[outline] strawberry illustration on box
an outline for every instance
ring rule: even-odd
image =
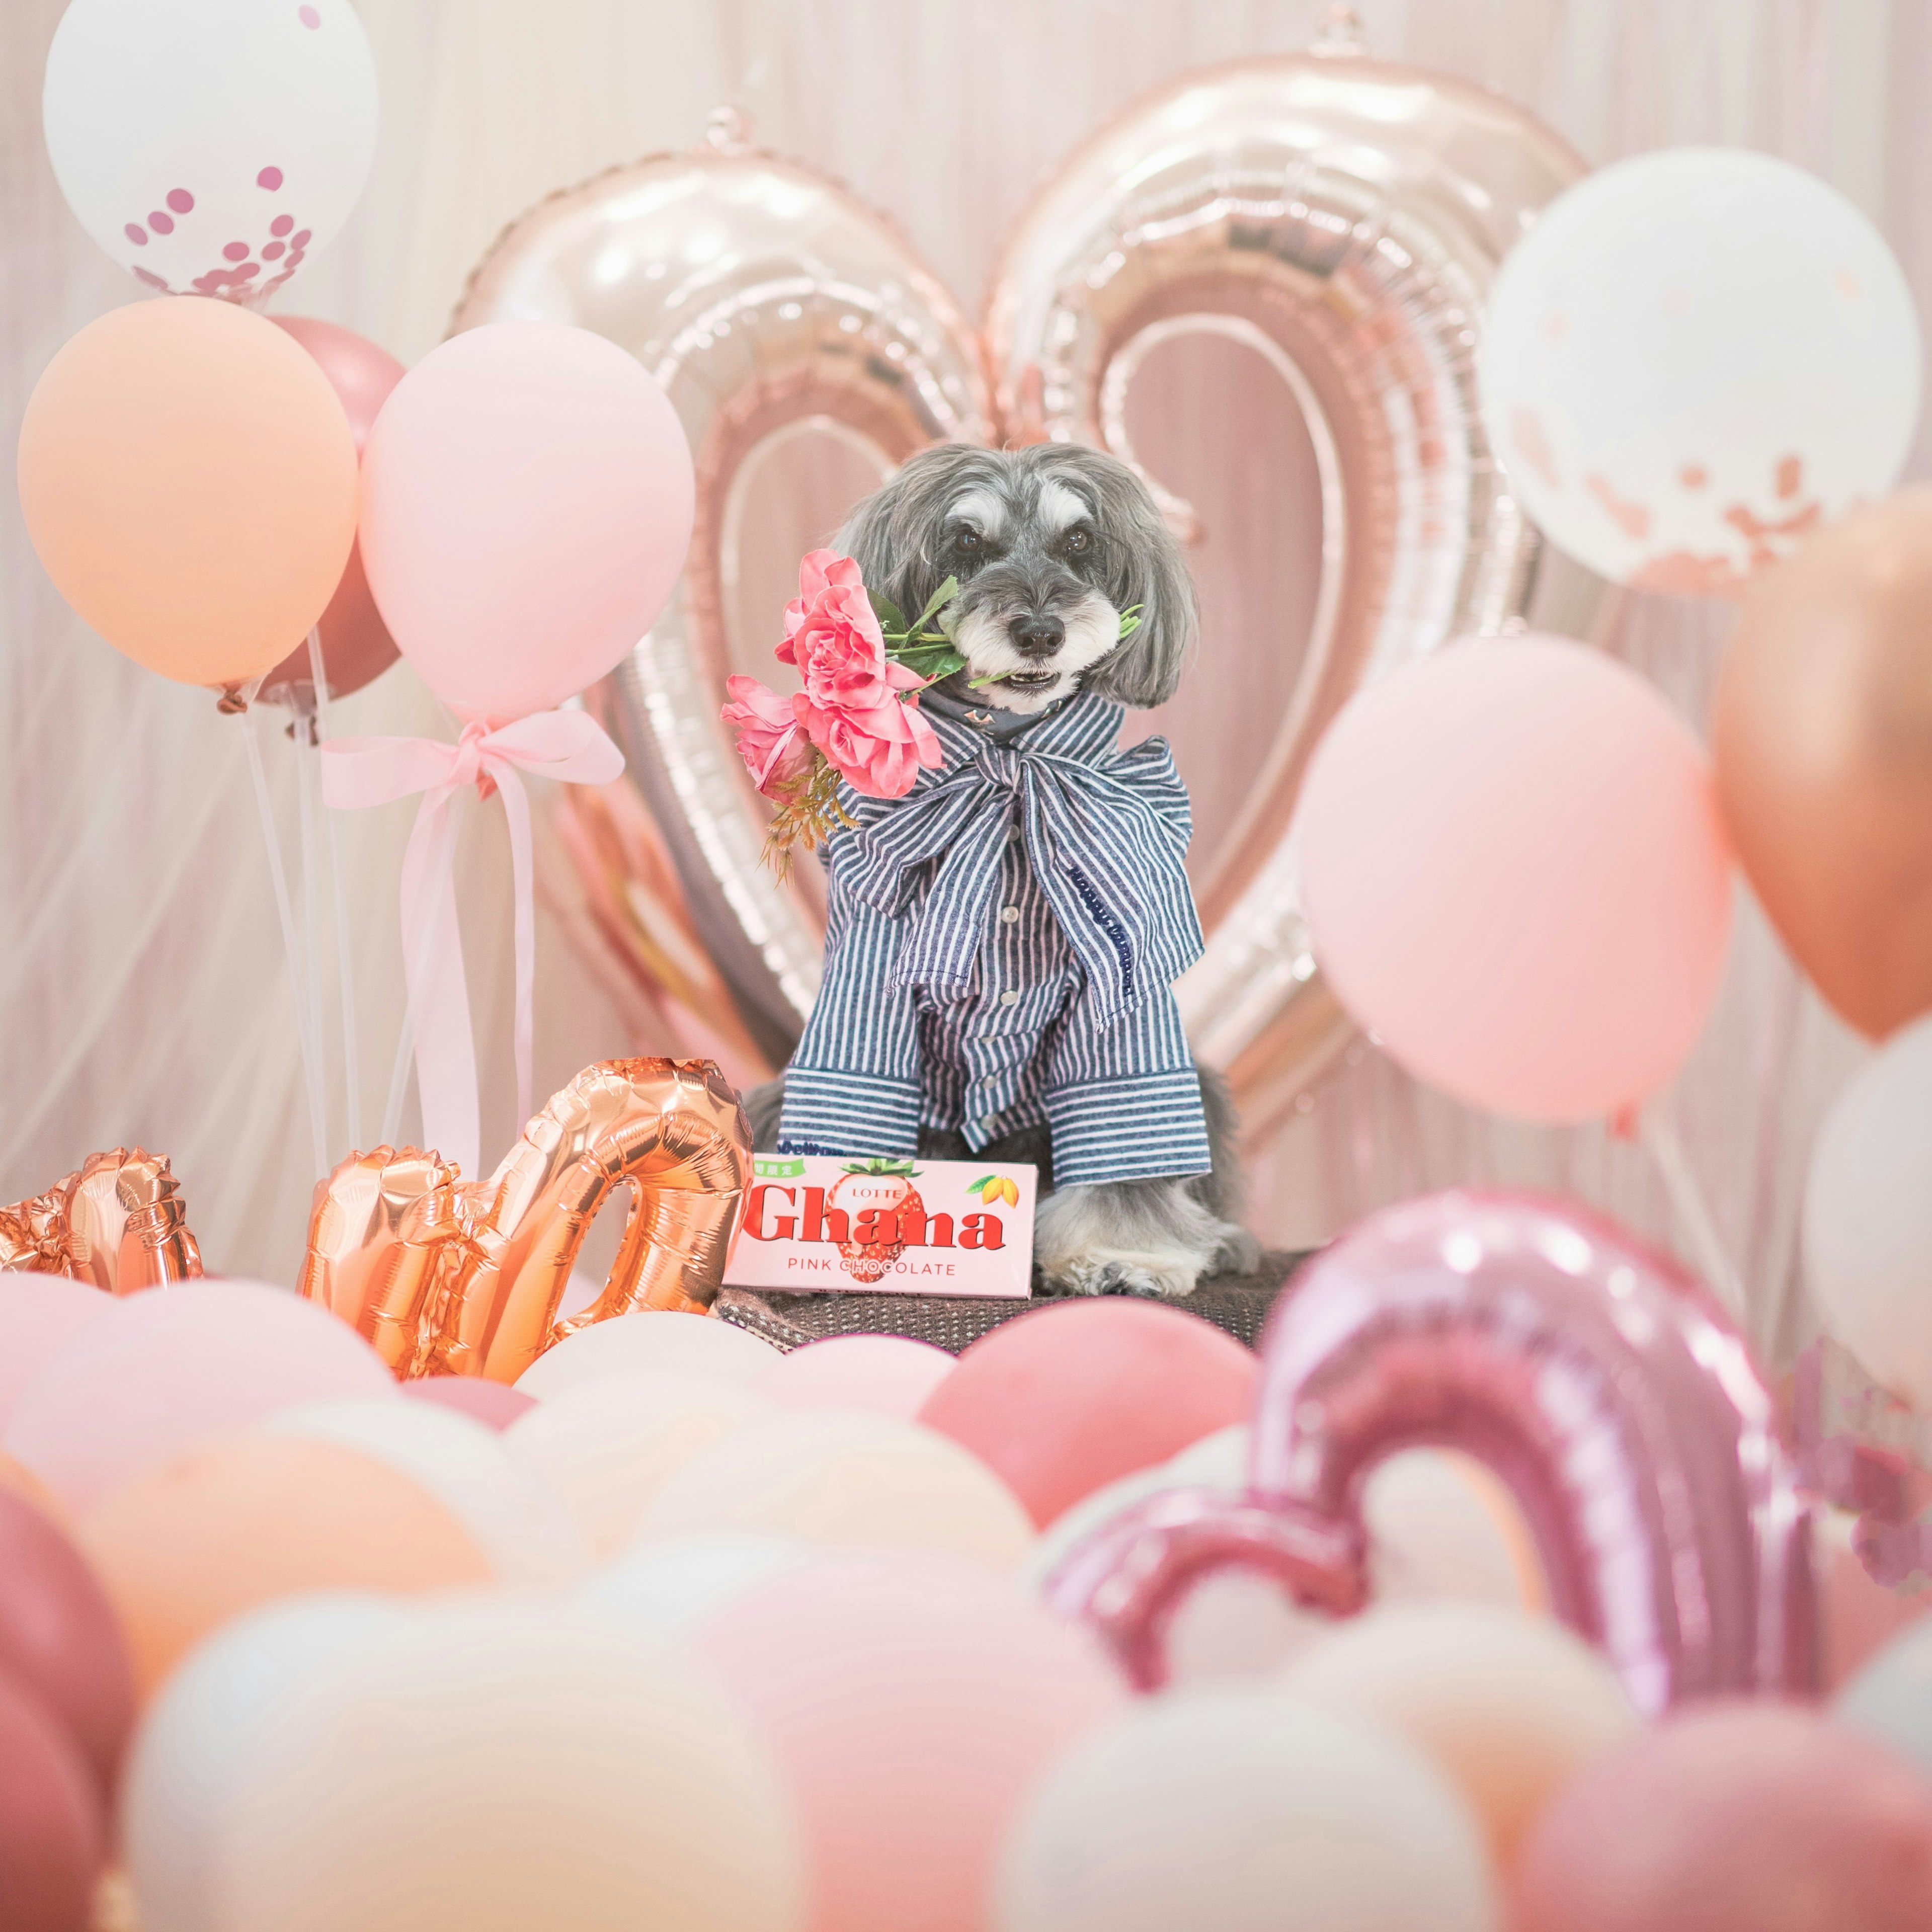
[[[1033,1166],[877,1157],[859,1160],[760,1154],[724,1276],[727,1286],[801,1291],[854,1290],[881,1292],[1021,1297],[1029,1294],[1036,1176]]]

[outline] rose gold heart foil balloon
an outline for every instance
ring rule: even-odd
[[[591,696],[665,835],[694,924],[766,1062],[785,1060],[818,985],[824,918],[806,877],[782,886],[760,861],[768,807],[752,790],[718,716],[730,664],[724,610],[740,568],[748,479],[765,454],[803,431],[825,432],[858,452],[874,481],[935,440],[986,440],[990,424],[975,338],[950,295],[892,226],[814,167],[753,149],[736,116],[723,110],[695,152],[652,156],[550,196],[505,230],[471,277],[452,328],[518,318],[565,322],[604,334],[636,354],[676,406],[696,461],[697,512],[688,566],[668,608],[626,662]]]
[[[511,1383],[548,1347],[583,1325],[640,1308],[705,1312],[718,1291],[750,1160],[750,1135],[736,1094],[712,1063],[637,1058],[595,1064],[552,1098],[488,1181],[464,1183],[454,1166],[412,1148],[352,1155],[318,1186],[300,1290],[356,1326],[400,1377],[453,1372]],[[586,1229],[618,1188],[634,1197],[622,1244],[602,1294],[588,1310],[561,1322],[556,1314]]]
[[[1201,1490],[1172,1490],[1127,1510],[1070,1552],[1047,1587],[1061,1611],[1090,1619],[1143,1688],[1165,1679],[1165,1628],[1183,1594],[1204,1574],[1233,1564],[1272,1575],[1300,1600],[1336,1615],[1359,1609],[1367,1595],[1366,1477],[1384,1456],[1418,1444],[1457,1449],[1486,1462],[1508,1483],[1536,1537],[1556,1615],[1602,1649],[1639,1711],[1650,1715],[1694,1697],[1814,1688],[1817,1630],[1807,1516],[1774,1426],[1774,1402],[1730,1322],[1678,1268],[1601,1218],[1566,1202],[1525,1195],[1447,1192],[1372,1214],[1310,1264],[1285,1292],[1263,1337],[1248,1489],[1239,1499]]]
[[[1197,885],[1208,950],[1178,989],[1196,1054],[1228,1072],[1250,1130],[1276,1117],[1348,1028],[1317,976],[1286,832],[1306,760],[1329,718],[1360,683],[1454,637],[1535,626],[1587,637],[1604,586],[1541,546],[1486,442],[1475,395],[1474,357],[1486,292],[1502,257],[1540,206],[1586,172],[1580,157],[1526,111],[1466,80],[1363,58],[1347,9],[1337,9],[1324,43],[1308,55],[1250,59],[1186,75],[1137,101],[1074,152],[1010,232],[995,267],[983,334],[999,410],[1010,434],[1098,444],[1132,461],[1126,398],[1144,361],[1175,337],[1204,332],[1246,345],[1288,386],[1306,423],[1320,478],[1323,578],[1295,686],[1242,817]],[[1169,519],[1187,534],[1192,510],[1167,496]]]
[[[94,1153],[74,1172],[40,1196],[0,1210],[0,1268],[65,1275],[119,1295],[202,1274],[199,1248],[186,1220],[186,1207],[167,1160],[136,1148]]]

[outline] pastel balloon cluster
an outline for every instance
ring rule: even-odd
[[[712,1317],[641,1312],[577,1331],[508,1387],[449,1380],[400,1384],[346,1324],[277,1288],[209,1280],[116,1298],[52,1277],[3,1276],[0,1304],[0,1894],[10,1932],[80,1932],[111,1862],[146,1932],[658,1927],[699,1932],[1125,1932],[1284,1926],[1291,1932],[1744,1931],[1778,1898],[1815,1900],[1818,1932],[1892,1932],[1932,1909],[1932,1668],[1910,1636],[1847,1694],[1845,1721],[1780,1703],[1702,1708],[1646,1728],[1604,1658],[1545,1615],[1525,1527],[1479,1464],[1424,1451],[1385,1464],[1369,1496],[1380,1604],[1342,1626],[1233,1598],[1196,1627],[1202,1662],[1160,1696],[1136,1697],[1087,1625],[1057,1614],[1041,1592],[1064,1548],[1147,1491],[1242,1481],[1258,1365],[1229,1338],[1183,1310],[1111,1299],[1053,1306],[1002,1326],[960,1358],[886,1336],[840,1337],[787,1354]]]

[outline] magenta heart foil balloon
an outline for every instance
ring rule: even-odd
[[[1058,1608],[1094,1623],[1142,1688],[1164,1682],[1166,1625],[1186,1591],[1210,1570],[1240,1565],[1276,1576],[1302,1603],[1339,1616],[1362,1607],[1369,1589],[1362,1493],[1369,1472],[1388,1454],[1420,1445],[1457,1449],[1483,1460],[1510,1486],[1538,1541],[1556,1614],[1604,1652],[1638,1709],[1650,1715],[1700,1696],[1810,1690],[1815,1681],[1816,1629],[1807,1517],[1775,1427],[1774,1403],[1736,1328],[1681,1269],[1602,1218],[1568,1202],[1521,1194],[1454,1191],[1400,1204],[1370,1216],[1308,1266],[1287,1292],[1264,1334],[1248,1492],[1240,1499],[1192,1489],[1159,1494],[1105,1526],[1070,1556],[1048,1587]]]

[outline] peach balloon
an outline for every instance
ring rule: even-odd
[[[1466,1604],[1378,1610],[1346,1624],[1301,1655],[1280,1680],[1283,1688],[1304,1701],[1376,1723],[1400,1735],[1435,1763],[1479,1819],[1498,1870],[1508,1870],[1540,1810],[1586,1765],[1637,1732],[1640,1721],[1610,1665],[1597,1652],[1556,1622]]]
[[[1023,1507],[988,1468],[956,1443],[932,1430],[880,1417],[838,1411],[782,1412],[740,1427],[672,1476],[643,1513],[634,1532],[635,1545],[712,1533],[766,1534],[841,1550],[915,1549],[956,1558],[1003,1577],[1018,1575],[1033,1546],[1033,1530]]]
[[[760,1372],[750,1386],[776,1406],[788,1408],[837,1408],[868,1412],[910,1421],[955,1366],[952,1356],[930,1344],[890,1335],[852,1334],[830,1337],[797,1348]]]
[[[242,1430],[286,1407],[338,1396],[399,1400],[394,1378],[374,1350],[344,1322],[287,1291],[247,1281],[195,1280],[146,1290],[122,1300],[110,1320],[88,1326],[46,1364],[20,1399],[4,1436],[4,1446],[78,1512],[118,1484],[196,1441]]]
[[[803,1922],[802,1855],[794,1814],[778,1770],[709,1672],[591,1606],[540,1598],[434,1603],[385,1625],[350,1602],[320,1598],[224,1631],[177,1674],[143,1731],[129,1780],[126,1834],[146,1932],[799,1932]]]
[[[746,1388],[692,1376],[641,1372],[601,1378],[567,1389],[512,1424],[502,1438],[508,1451],[556,1497],[595,1557],[609,1558],[626,1544],[645,1510],[676,1473],[734,1432],[771,1412],[770,1406]]]
[[[28,404],[20,437],[18,476],[22,514],[40,560],[69,604],[106,640],[144,667],[186,683],[214,686],[244,682],[273,666],[316,624],[336,590],[356,536],[358,492],[356,449],[341,404],[320,368],[296,340],[261,316],[224,302],[194,298],[138,302],[98,318],[67,343],[43,374]]]
[[[1534,1121],[1574,1124],[1635,1107],[1665,1085],[1691,1052],[1716,996],[1725,962],[1732,896],[1729,848],[1711,774],[1696,741],[1654,688],[1600,652],[1557,638],[1466,641],[1408,666],[1350,700],[1316,748],[1297,814],[1301,884],[1316,957],[1344,1006],[1409,1072],[1466,1104]]]
[[[207,1445],[136,1478],[95,1505],[81,1524],[77,1539],[105,1586],[127,1634],[140,1694],[148,1696],[184,1654],[212,1632],[248,1610],[310,1590],[368,1588],[410,1592],[493,1580],[491,1563],[452,1514],[422,1488],[373,1456],[329,1442],[252,1434]]]
[[[985,1932],[992,1868],[1000,1842],[1027,1792],[1057,1754],[1120,1706],[1124,1689],[1083,1631],[972,1568],[928,1555],[905,1551],[814,1564],[785,1571],[739,1597],[702,1628],[695,1645],[748,1709],[789,1780],[802,1818],[812,1882],[812,1932]]]
[[[518,1378],[515,1388],[544,1402],[568,1388],[604,1376],[640,1371],[698,1375],[714,1381],[744,1383],[781,1358],[781,1352],[768,1342],[715,1316],[667,1310],[639,1310],[580,1328],[544,1352]]]
[[[115,1298],[96,1288],[65,1277],[37,1273],[0,1271],[0,1434],[3,1434],[22,1394],[42,1368],[83,1328],[108,1318],[118,1306]]]

